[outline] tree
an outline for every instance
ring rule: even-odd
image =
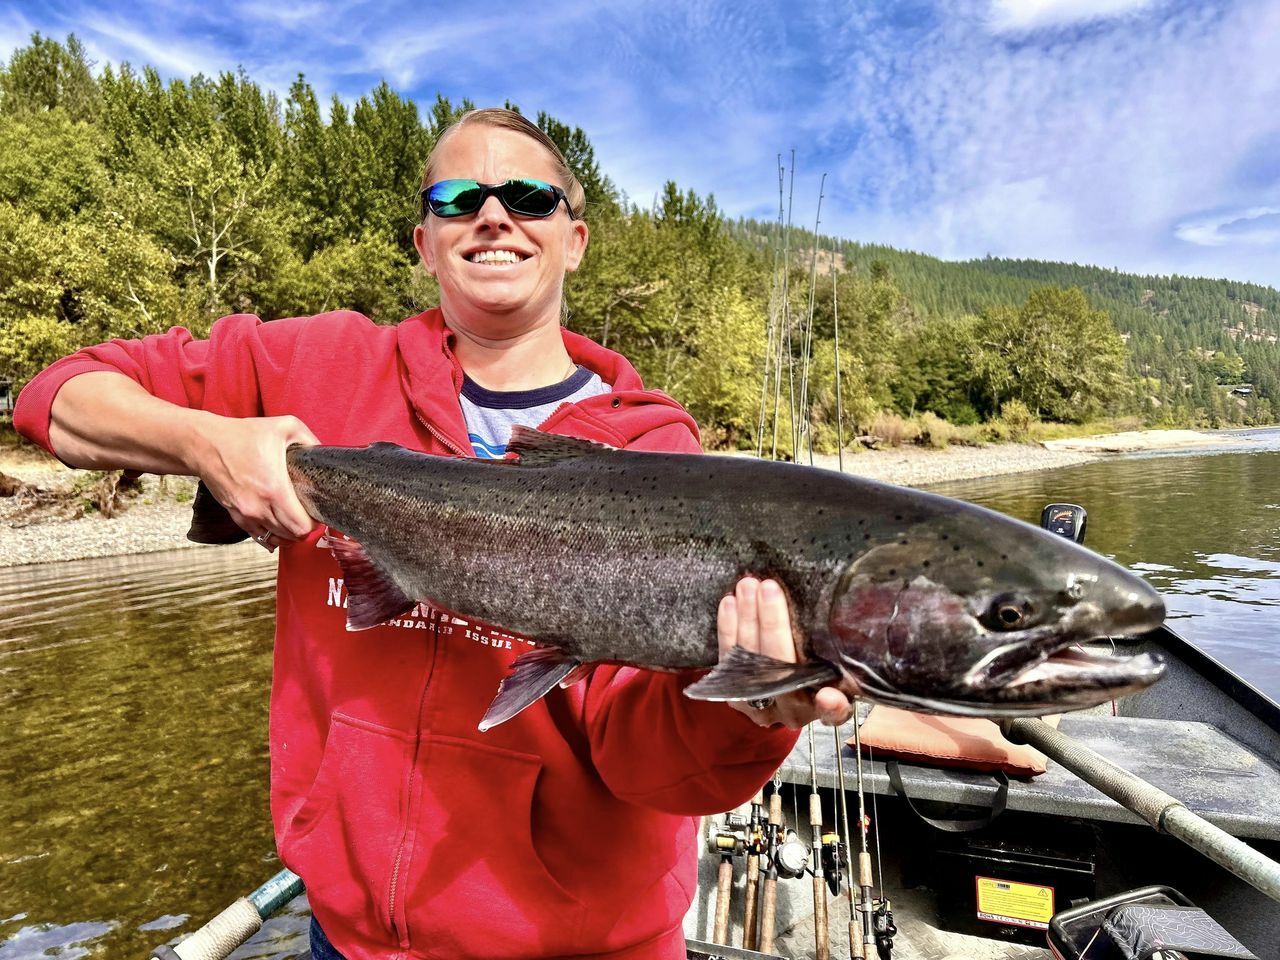
[[[44,38],[37,32],[32,35],[30,45],[15,51],[0,76],[0,112],[11,115],[21,115],[63,109],[73,121],[90,121],[94,119],[100,108],[99,91],[83,46],[73,33],[69,35],[65,46],[50,38]]]
[[[977,324],[972,360],[975,379],[988,398],[994,414],[1006,400],[1018,399],[1036,415],[1077,423],[1097,415],[1102,407],[1120,397],[1126,389],[1124,345],[1104,311],[1093,310],[1081,290],[1044,287],[1033,290],[1020,310],[1000,306],[983,312]]]

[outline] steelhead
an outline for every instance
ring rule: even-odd
[[[479,727],[500,724],[548,692],[580,664],[621,663],[657,670],[712,669],[684,692],[697,700],[746,700],[829,684],[873,701],[936,713],[988,716],[1034,715],[1090,706],[1146,686],[1158,679],[1164,665],[1150,654],[1127,657],[1087,653],[1074,645],[1091,639],[1147,632],[1164,621],[1164,604],[1154,589],[1126,569],[1061,537],[975,505],[825,470],[742,457],[631,452],[516,427],[509,446],[519,460],[491,461],[423,455],[389,443],[362,448],[294,447],[287,452],[288,469],[300,500],[313,517],[353,539],[331,539],[348,589],[348,629],[364,629],[405,613],[420,602],[523,634],[539,645],[516,659]],[[788,594],[804,662],[786,663],[736,648],[721,661],[715,624],[718,603],[744,574],[775,578]],[[192,538],[219,539],[209,525],[218,506],[210,497],[197,505]]]

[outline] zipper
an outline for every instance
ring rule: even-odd
[[[457,456],[475,458],[475,451],[464,450],[447,437],[429,422],[415,409],[414,411],[415,417],[428,431],[439,442]]]
[[[439,640],[439,611],[435,610],[436,618],[431,634],[436,645],[421,692],[410,775],[406,800],[406,821],[394,858],[388,893],[388,922],[392,933],[403,949],[408,949],[408,930],[400,931],[395,914],[401,865],[411,827],[412,799],[417,780],[418,764],[421,752],[423,715],[437,656]],[[414,416],[442,446],[461,457],[474,457],[474,451],[464,451],[424,418],[415,407]]]
[[[412,828],[413,795],[416,785],[418,766],[422,745],[422,727],[426,701],[438,655],[439,635],[439,611],[434,611],[437,616],[431,634],[435,642],[430,665],[421,691],[410,774],[406,798],[406,816],[404,828],[396,850],[389,887],[388,900],[388,920],[391,931],[403,949],[408,949],[408,930],[401,931],[396,921],[395,912],[401,863],[407,843],[408,834]]]

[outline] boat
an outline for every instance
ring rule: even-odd
[[[1165,904],[1206,914],[1245,952],[1218,956],[1280,958],[1280,902],[1171,834],[1172,822],[1159,818],[1163,833],[1051,756],[1043,775],[1021,779],[929,763],[862,756],[860,797],[853,721],[836,731],[815,726],[812,742],[805,734],[756,802],[704,821],[698,892],[684,924],[690,960],[866,956],[907,960],[1116,960],[1125,956],[1100,939],[1103,921],[1130,904]],[[1280,857],[1280,705],[1167,625],[1145,635],[1112,641],[1126,653],[1157,652],[1168,665],[1160,683],[1108,705],[1062,716],[1056,732],[1063,749],[1101,758],[1180,802],[1201,847],[1236,845],[1213,855],[1226,862],[1243,849],[1280,892]],[[299,893],[302,883],[286,870],[234,907],[246,937],[274,911]],[[861,931],[862,911],[850,908],[848,862],[868,866],[869,905],[879,907],[877,941],[849,946]],[[840,822],[841,780],[848,819],[857,824],[860,802],[870,817],[866,858]],[[771,936],[762,937],[763,892],[770,863],[784,866],[776,881]],[[158,960],[212,956],[179,946],[155,951]],[[1080,539],[1084,526],[1082,510],[1077,523],[1057,532]],[[784,823],[772,832],[765,810],[772,803]],[[808,826],[814,808],[821,807],[821,830]],[[748,882],[750,851],[762,853]],[[211,923],[225,937],[226,913]],[[1162,960],[1198,957],[1167,950]],[[278,938],[269,919],[260,938]],[[1132,801],[1132,784],[1115,794]],[[1055,530],[1048,507],[1042,525]],[[296,903],[289,923],[298,928]],[[868,907],[868,927],[878,920]]]
[[[861,770],[871,827],[876,894],[891,903],[896,930],[891,956],[905,960],[1110,960],[1124,956],[1094,941],[1093,952],[1082,952],[1078,924],[1088,927],[1089,903],[1167,902],[1198,907],[1259,958],[1280,958],[1280,903],[1175,837],[1157,832],[1139,816],[1051,758],[1042,776],[1001,781],[990,773],[919,762],[891,761],[864,756]],[[1168,664],[1162,680],[1147,689],[1092,710],[1065,714],[1057,727],[1060,735],[1183,802],[1187,810],[1274,862],[1280,859],[1280,705],[1167,625],[1141,636],[1113,641],[1124,653],[1157,652]],[[807,813],[815,778],[827,829],[835,828],[842,765],[848,802],[857,810],[851,779],[857,766],[852,723],[840,730],[841,765],[829,729],[818,732],[811,764],[810,739],[804,735],[778,773],[788,829],[810,843]],[[814,895],[807,878],[778,884],[776,956],[816,956]],[[700,864],[699,895],[685,932],[700,953],[714,952],[714,901],[720,860],[711,843]],[[829,898],[830,955],[847,957],[847,890]],[[743,909],[733,906],[726,942],[739,949],[722,957],[775,956],[741,950]],[[1016,905],[1002,914],[981,901],[991,888],[1014,891],[1004,899]],[[1017,905],[1013,896],[1050,898],[1053,916]],[[751,820],[749,805],[734,812],[733,824]],[[711,819],[708,837],[724,830],[726,820]],[[1092,938],[1105,916],[1093,909]],[[1041,524],[1052,530],[1053,513],[1047,508]]]

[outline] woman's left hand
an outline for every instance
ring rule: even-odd
[[[747,576],[738,581],[734,593],[724,597],[719,607],[717,622],[720,652],[722,656],[735,645],[785,662],[798,662],[801,658],[791,625],[791,619],[784,591],[776,581]],[[743,713],[763,727],[780,723],[792,729],[799,729],[816,719],[828,725],[840,725],[852,716],[853,710],[846,695],[834,687],[824,687],[816,691],[800,690],[776,697],[771,705],[760,709],[744,701],[728,701],[727,705]]]

